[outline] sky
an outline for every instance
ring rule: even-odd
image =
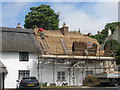
[[[36,7],[42,4],[45,4],[50,5],[50,6],[57,14],[59,11],[60,18],[59,16],[60,21],[59,23],[59,27],[62,27],[62,24],[65,22],[67,26],[68,26],[70,31],[78,31],[80,28],[81,33],[85,34],[88,33],[96,34],[97,32],[102,30],[106,24],[106,23],[117,22],[118,22],[118,0],[103,0],[105,1],[99,0],[65,0],[67,1],[59,0],[49,0],[49,2],[46,0],[19,0],[2,0],[1,4],[0,2],[0,7],[2,7],[0,10],[1,14],[0,15],[1,20],[0,22],[0,26],[7,27],[11,27],[15,28],[19,22],[20,23],[21,23],[22,28],[24,28],[24,25],[25,15],[27,15],[29,11],[30,13],[30,7]]]

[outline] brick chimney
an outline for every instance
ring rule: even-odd
[[[19,22],[18,25],[16,28],[21,28],[21,26]]]
[[[67,27],[65,22],[64,21],[62,28],[60,28],[62,34],[65,35],[66,32],[68,32],[68,28],[70,27]]]

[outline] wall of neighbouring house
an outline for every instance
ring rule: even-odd
[[[33,53],[29,53],[29,61],[19,61],[19,52],[2,52],[2,58],[1,59],[3,63],[6,67],[8,71],[8,73],[6,77],[5,78],[5,88],[16,88],[16,80],[18,80],[18,70],[30,70],[30,75],[33,76],[37,76],[37,68],[36,70],[37,66],[36,64],[37,54]]]

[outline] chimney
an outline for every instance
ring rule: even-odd
[[[65,35],[66,32],[68,32],[68,28],[70,27],[67,27],[65,21],[63,24],[63,27],[60,29],[63,35]]]
[[[21,26],[19,22],[18,25],[16,28],[21,28]]]
[[[78,31],[82,36],[81,30],[80,32],[80,28],[79,27]]]

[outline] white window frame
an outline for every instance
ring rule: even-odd
[[[57,74],[57,81],[66,81],[65,78],[65,71],[58,71]]]
[[[19,79],[24,76],[30,76],[30,70],[18,70],[18,79]]]

